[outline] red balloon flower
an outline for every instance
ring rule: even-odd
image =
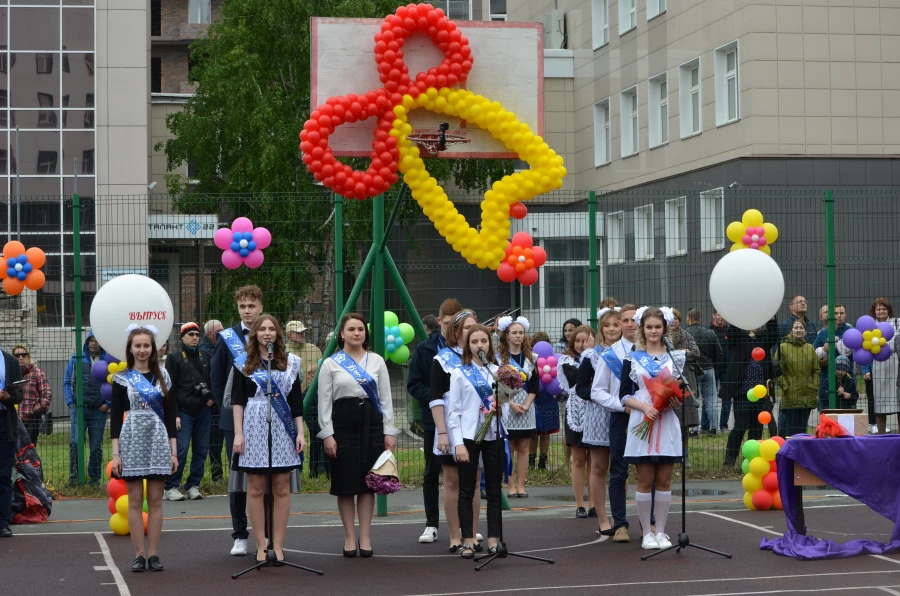
[[[497,269],[497,276],[503,281],[508,283],[517,279],[523,286],[532,286],[538,279],[538,273],[537,268],[541,266],[546,262],[547,256],[543,248],[533,245],[533,238],[527,232],[518,232],[513,237],[506,249],[504,260]]]

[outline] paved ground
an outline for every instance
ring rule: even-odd
[[[165,521],[161,557],[167,568],[163,574],[133,574],[128,571],[133,554],[129,538],[110,534],[105,502],[85,500],[56,502],[51,524],[15,527],[16,537],[0,542],[0,568],[9,594],[70,594],[74,596],[156,595],[162,592],[204,594],[246,589],[265,590],[268,594],[311,593],[318,595],[344,594],[437,595],[544,592],[575,596],[603,594],[629,596],[660,591],[672,596],[826,593],[900,595],[900,556],[882,557],[868,556],[823,562],[800,562],[757,549],[761,536],[780,535],[784,528],[783,512],[746,512],[741,503],[742,490],[737,482],[689,483],[687,530],[694,542],[733,553],[730,561],[693,548],[643,561],[636,529],[631,544],[615,544],[597,535],[595,520],[576,520],[566,487],[529,489],[531,498],[512,500],[513,511],[504,513],[505,536],[512,550],[555,559],[554,565],[518,559],[498,560],[477,574],[472,563],[446,554],[446,530],[436,544],[420,545],[415,541],[423,526],[419,492],[405,491],[389,498],[390,516],[376,519],[373,559],[345,559],[341,556],[342,536],[333,498],[328,495],[295,495],[287,542],[289,560],[326,571],[322,577],[287,568],[267,568],[233,582],[231,574],[252,564],[249,557],[230,557],[230,522],[227,499],[219,496],[193,502],[165,503]],[[892,526],[889,521],[834,491],[811,491],[805,503],[810,534],[842,541],[861,536],[888,540]],[[667,531],[674,537],[681,526],[680,505],[676,501]],[[629,502],[629,514],[636,526],[633,502]],[[15,569],[27,570],[27,576],[16,576]],[[36,567],[34,561],[46,561],[46,566]]]

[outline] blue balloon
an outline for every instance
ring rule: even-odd
[[[253,237],[252,232],[244,232],[243,235],[243,239],[248,241],[252,240]]]
[[[249,252],[246,248],[241,248],[243,249],[240,249],[239,253],[241,257],[245,257],[248,256]]]
[[[14,277],[18,274],[14,267],[9,267],[7,271],[7,276],[10,277]]]
[[[386,351],[390,353],[394,352],[396,348],[394,344],[392,343],[387,343],[386,346]]]
[[[257,246],[256,242],[251,240],[248,244],[248,249],[251,251],[256,250]]]
[[[7,259],[7,265],[10,267],[14,267],[17,262],[16,258],[12,257],[11,257]]]
[[[28,262],[28,257],[24,254],[22,254],[17,257],[17,261],[22,264],[24,264]]]
[[[238,242],[232,242],[230,246],[230,248],[232,251],[237,252],[240,250],[240,246]]]
[[[17,275],[17,278],[21,281],[25,281],[25,280],[27,277],[27,273],[26,273],[23,271],[19,271]]]
[[[233,235],[233,240],[238,242],[243,239],[243,234],[239,232],[234,232]]]
[[[385,337],[386,337],[392,334],[391,333],[390,327],[386,326],[384,328],[384,333]]]
[[[27,273],[28,273],[32,272],[33,268],[33,267],[30,263],[26,263],[23,268],[23,270]]]
[[[401,335],[401,332],[399,326],[395,326],[391,327],[391,335],[393,335],[397,337]]]

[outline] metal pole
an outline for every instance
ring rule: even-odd
[[[593,328],[599,332],[598,326],[597,311],[599,303],[598,288],[597,240],[596,217],[597,214],[596,193],[590,190],[588,199],[589,225],[589,274],[590,278],[589,285],[590,290],[589,315],[589,320]]]
[[[389,274],[398,292],[415,329],[419,339],[423,341],[428,338],[428,334],[420,318],[410,295],[403,281],[399,271],[392,257],[387,249],[383,250],[384,261]]]
[[[334,286],[335,294],[335,313],[336,317],[335,322],[339,322],[342,316],[343,307],[344,283],[343,225],[343,197],[337,193],[333,193],[335,214],[334,219],[334,234],[335,282]]]
[[[386,226],[385,227],[385,231],[379,246],[379,249],[383,251],[389,238],[390,232],[393,226],[406,193],[408,190],[408,186],[402,181],[400,188]]]
[[[384,225],[384,195],[379,195],[374,198],[373,213],[373,245],[378,247],[372,272],[372,302],[371,325],[372,349],[376,354],[383,355],[385,351],[384,340],[384,248],[386,235]],[[385,495],[376,495],[376,515],[380,517],[387,516],[387,499]]]
[[[75,177],[74,182],[74,192],[72,200],[73,244],[73,287],[74,307],[75,355],[74,378],[78,429],[77,436],[77,463],[79,484],[85,484],[85,473],[84,443],[85,437],[83,389],[82,342],[82,320],[81,287],[82,275],[80,258],[81,254],[80,237],[80,199],[77,188],[77,157],[73,159]]]
[[[835,363],[836,357],[835,334],[836,330],[834,313],[836,296],[835,283],[834,220],[834,199],[832,190],[826,190],[825,195],[826,241],[826,273],[828,316],[828,397],[829,408],[834,409],[836,405],[836,374]]]
[[[18,159],[20,159],[19,144],[19,128],[17,125],[16,130],[16,146],[15,150],[16,168],[16,204],[17,240],[21,241],[21,202],[19,166]]]

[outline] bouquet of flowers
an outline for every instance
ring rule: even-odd
[[[674,379],[668,369],[664,369],[657,377],[644,377],[644,383],[651,396],[653,408],[657,410],[660,415],[671,406],[670,402],[672,397],[676,397],[680,400],[684,398],[680,381]],[[645,415],[641,423],[636,426],[632,431],[636,436],[646,441],[652,432],[655,422]]]
[[[510,397],[516,393],[523,387],[527,376],[521,371],[510,365],[504,365],[498,368],[496,376],[499,382],[498,384],[497,393],[494,397],[495,402],[501,405],[509,402]],[[496,411],[487,409],[482,405],[482,411],[485,415],[485,421],[478,430],[475,437],[475,442],[479,443],[483,440],[490,428]]]
[[[380,456],[371,470],[366,477],[366,485],[379,495],[388,495],[397,492],[404,487],[399,481],[398,476],[399,475],[396,460],[391,452],[386,450]]]

